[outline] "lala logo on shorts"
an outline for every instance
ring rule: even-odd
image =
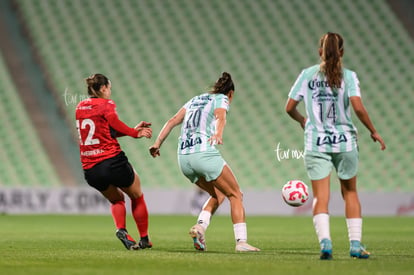
[[[197,138],[191,138],[186,140],[181,143],[181,150],[186,149],[184,148],[192,147],[198,144],[201,144],[202,142],[201,138],[199,137],[195,137]]]
[[[319,146],[327,144],[327,145],[338,144],[342,142],[346,142],[347,140],[345,134],[342,134],[338,135],[326,136],[322,138],[320,137],[317,138],[316,145]]]

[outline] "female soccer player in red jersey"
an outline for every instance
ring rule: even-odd
[[[111,100],[111,82],[107,77],[101,74],[94,74],[86,79],[89,98],[80,102],[76,108],[76,125],[79,135],[80,156],[86,181],[89,185],[102,193],[104,197],[108,199],[111,204],[111,211],[117,231],[116,235],[128,250],[151,248],[152,244],[148,237],[148,212],[138,175],[129,162],[125,154],[121,149],[116,137],[128,135],[134,138],[151,138],[152,134],[151,124],[143,121],[133,128],[129,127],[118,118],[115,101]],[[123,191],[131,200],[131,206],[132,214],[140,235],[140,240],[138,245],[126,230],[126,209]]]

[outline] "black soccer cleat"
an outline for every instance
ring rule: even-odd
[[[140,249],[152,248],[152,243],[149,239],[148,236],[144,236],[146,237],[141,237],[140,242],[139,240],[139,244],[138,244]]]
[[[136,242],[128,233],[126,229],[121,228],[116,231],[116,235],[117,237],[122,243],[125,247],[126,249],[131,250],[135,250],[140,249],[139,245]]]

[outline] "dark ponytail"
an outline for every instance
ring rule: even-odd
[[[223,72],[221,76],[216,82],[213,87],[213,90],[210,92],[216,94],[216,93],[220,93],[226,95],[231,91],[233,90],[234,91],[235,89],[233,81],[230,74],[226,72]]]
[[[87,86],[87,92],[89,96],[94,97],[99,97],[102,95],[101,94],[100,90],[102,86],[107,86],[109,83],[109,79],[105,76],[102,74],[94,74],[85,79]]]

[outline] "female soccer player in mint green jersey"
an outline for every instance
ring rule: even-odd
[[[329,205],[330,181],[331,168],[335,168],[341,184],[341,190],[345,205],[345,212],[350,244],[350,256],[356,258],[368,258],[370,254],[361,243],[362,233],[362,220],[360,203],[357,192],[358,149],[357,144],[357,130],[351,120],[351,105],[359,119],[370,132],[373,141],[379,141],[382,151],[386,147],[383,140],[376,130],[362,102],[358,78],[355,72],[342,67],[342,57],[344,52],[343,39],[338,33],[327,33],[321,37],[319,51],[321,63],[305,69],[301,72],[290,91],[286,106],[286,111],[295,121],[299,122],[304,131],[305,163],[308,175],[312,183],[313,197],[313,221],[321,249],[320,259],[332,259],[332,243],[330,233],[328,203]],[[304,101],[306,112],[306,118],[296,109],[300,101]]]
[[[178,144],[178,161],[183,174],[192,182],[208,193],[210,197],[204,206],[198,217],[197,224],[190,229],[190,234],[196,249],[202,251],[206,251],[205,232],[210,222],[211,217],[222,202],[226,197],[230,200],[231,214],[236,244],[235,250],[239,252],[249,252],[260,251],[247,243],[247,228],[245,220],[245,213],[240,189],[236,178],[228,165],[221,156],[215,145],[223,144],[223,133],[226,122],[226,115],[234,95],[234,84],[230,74],[224,72],[214,85],[212,91],[193,97],[171,118],[165,123],[154,144],[149,148],[151,156],[156,157],[160,155],[160,147],[173,128],[181,124],[181,132]]]

